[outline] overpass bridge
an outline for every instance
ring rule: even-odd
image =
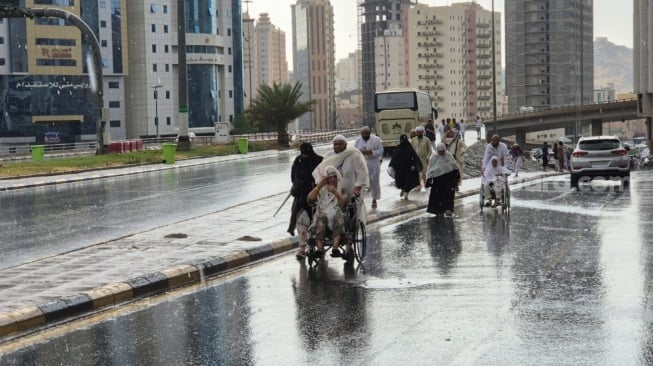
[[[526,133],[561,128],[575,128],[578,122],[580,127],[590,126],[591,135],[602,135],[602,122],[625,121],[642,118],[638,113],[638,99],[625,99],[621,100],[601,103],[555,107],[533,111],[534,112],[512,113],[498,117],[496,121],[496,132],[501,136],[515,136],[519,144],[525,144]],[[494,131],[495,121],[485,121],[486,131]]]

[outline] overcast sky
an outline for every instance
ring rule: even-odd
[[[606,37],[613,43],[633,48],[633,0],[594,0],[594,37]],[[336,60],[346,57],[357,48],[357,7],[358,0],[331,0],[335,15],[335,26]],[[248,10],[253,18],[258,19],[258,14],[265,12],[269,13],[271,22],[286,33],[287,51],[289,66],[292,70],[292,34],[291,27],[292,23],[290,5],[295,4],[297,0],[253,0],[248,4],[243,1],[243,9]],[[427,0],[419,0],[419,2],[433,6],[442,6],[465,1]],[[494,0],[494,7],[495,11],[501,12],[503,17],[504,0]],[[492,5],[492,0],[478,0],[476,2],[489,11]]]

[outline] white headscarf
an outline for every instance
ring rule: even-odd
[[[434,178],[448,173],[454,170],[459,169],[458,165],[453,156],[450,152],[445,150],[443,156],[438,153],[432,154],[429,162],[428,169],[426,175],[427,178]]]

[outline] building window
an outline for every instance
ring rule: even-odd
[[[152,4],[151,3],[150,8],[151,13],[157,13],[157,6],[156,4]]]
[[[165,95],[166,99],[170,99],[171,94],[169,90],[166,90]]]
[[[156,32],[156,26],[155,24],[151,24],[151,32],[154,33]]]
[[[163,13],[166,14],[168,13],[168,7],[167,5],[163,5]]]
[[[165,53],[169,53],[169,45],[165,44],[167,45],[164,45],[164,51]]]
[[[166,117],[166,125],[170,126],[171,124],[171,117]]]
[[[169,64],[165,64],[165,72],[169,72],[170,70]]]
[[[102,40],[101,42],[101,46],[104,47],[108,47],[108,44],[106,40]]]
[[[109,108],[120,108],[120,101],[109,101]]]
[[[121,126],[121,121],[119,120],[110,120],[110,127],[113,128],[120,128]]]
[[[118,82],[109,82],[108,84],[108,88],[111,89],[119,89],[120,87],[120,83]]]
[[[0,58],[0,66],[4,66],[6,63],[5,58]]]
[[[153,72],[157,72],[158,70],[157,64],[155,62],[152,66],[152,70]]]
[[[233,91],[231,90],[229,90],[229,98],[233,98]]]
[[[168,33],[168,25],[164,25],[163,27],[164,33]]]
[[[100,20],[100,27],[102,28],[106,28],[106,21],[102,20],[101,22]]]
[[[228,65],[228,73],[232,73],[232,65]]]
[[[157,49],[156,44],[153,44],[152,47],[152,53],[156,53],[157,51]]]

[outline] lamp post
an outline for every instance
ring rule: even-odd
[[[495,19],[494,4],[494,0],[492,0],[491,7],[491,19],[492,23],[491,27],[492,37],[492,82],[493,104],[493,135],[497,134],[497,116],[496,103],[497,105],[496,96],[496,68],[495,31]]]
[[[159,84],[154,86],[150,87],[154,90],[155,110],[155,117],[156,135],[158,141],[160,139],[159,128],[158,107],[158,89],[162,87],[163,86]]]
[[[246,11],[247,17],[247,34],[243,39],[247,42],[248,52],[248,62],[249,84],[249,97],[248,95],[249,102],[249,106],[251,106],[253,94],[252,93],[252,66],[251,43],[251,30],[254,19],[251,19],[249,13],[249,3],[254,2],[251,0],[243,0],[247,7]]]

